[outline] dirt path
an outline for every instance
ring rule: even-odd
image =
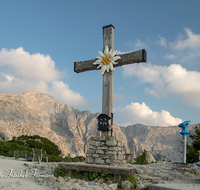
[[[30,164],[30,162],[15,160],[10,159],[6,158],[0,158],[0,189],[7,190],[52,190],[52,188],[48,186],[44,186],[38,185],[35,181],[34,176],[37,175],[37,170],[29,169],[28,167],[23,164],[26,163]]]

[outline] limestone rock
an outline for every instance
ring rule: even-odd
[[[141,150],[142,150],[146,149],[149,154],[149,161],[152,160],[172,160],[178,162],[182,161],[182,143],[181,145],[182,138],[181,133],[180,135],[181,129],[177,126],[162,127],[154,126],[147,126],[140,124],[134,124],[136,125],[132,125],[125,127],[120,127],[121,131],[126,135],[127,139],[127,143],[131,153],[133,154],[130,158],[131,161],[134,161],[134,158],[140,155]],[[193,133],[193,127],[196,125],[190,125],[187,130]],[[187,138],[187,143],[191,145],[191,139],[188,135]]]
[[[99,132],[97,129],[97,118],[98,113],[92,114],[88,111],[80,111],[73,108],[65,104],[59,102],[54,99],[50,96],[46,94],[40,93],[36,91],[28,91],[23,93],[5,94],[0,94],[0,132],[6,133],[10,140],[15,136],[17,137],[23,135],[39,135],[43,137],[47,138],[56,144],[62,152],[62,155],[65,156],[71,155],[71,157],[80,156],[84,156],[87,149],[86,145],[88,140],[92,135],[99,136]]]
[[[105,143],[105,139],[101,139],[101,144],[89,145],[89,140],[91,137],[96,138],[105,138],[100,136],[100,131],[97,130],[97,117],[99,113],[92,114],[88,111],[80,111],[57,101],[51,96],[47,94],[36,92],[38,91],[27,91],[22,93],[0,94],[0,132],[6,134],[5,138],[10,140],[15,136],[17,137],[23,135],[38,135],[47,138],[56,144],[62,152],[63,157],[69,154],[71,157],[80,156],[85,157],[87,150],[91,149],[95,146],[103,146]],[[148,162],[160,159],[172,160],[179,162],[182,160],[182,143],[181,145],[182,137],[180,134],[181,129],[177,126],[163,127],[151,126],[146,126],[141,124],[131,125],[127,127],[120,127],[114,122],[113,124],[114,136],[122,142],[122,143],[114,141],[110,143],[110,147],[118,146],[118,151],[121,151],[120,147],[124,148],[126,153],[131,153],[130,160],[134,162],[134,158],[140,155],[141,150],[147,149]],[[190,125],[187,129],[192,132],[194,125]],[[191,144],[191,139],[187,137],[188,144]]]
[[[125,190],[129,190],[133,185],[130,181],[126,180],[127,181],[122,181],[121,184],[122,189]]]
[[[118,138],[111,136],[113,137],[91,137],[89,141],[89,149],[87,150],[85,163],[88,164],[98,164],[107,165],[114,166],[112,165],[127,167],[127,161],[125,157],[125,153],[124,149],[119,142],[120,142]],[[91,154],[92,151],[95,154]],[[101,143],[102,141],[106,143]]]
[[[156,162],[155,158],[153,156],[150,152],[147,152],[147,159],[148,163],[155,162]]]
[[[0,132],[0,141],[5,141],[9,140],[8,135],[6,133]]]
[[[116,146],[117,144],[117,140],[114,138],[108,137],[106,143],[106,145],[111,146]]]

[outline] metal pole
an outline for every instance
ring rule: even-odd
[[[185,163],[186,163],[186,136],[183,136],[183,158],[182,162]]]
[[[111,113],[112,120],[111,121],[111,136],[113,136],[113,113]]]

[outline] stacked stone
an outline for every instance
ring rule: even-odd
[[[125,153],[124,148],[121,141],[114,137],[107,137],[104,136],[100,137],[91,137],[89,143],[88,150],[87,150],[85,163],[90,164],[108,165],[111,166],[118,166],[127,167],[127,160],[125,156]]]

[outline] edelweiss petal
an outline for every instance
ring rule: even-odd
[[[99,54],[101,58],[104,58],[105,56],[103,53],[99,51]]]
[[[112,52],[112,48],[109,53],[108,51],[108,56],[111,58],[110,56]]]
[[[114,51],[111,53],[111,57],[114,57],[116,55],[117,51],[118,50]]]
[[[111,61],[111,63],[115,65],[116,64],[118,64],[118,62]]]
[[[104,64],[101,63],[97,68],[98,69],[99,68]]]
[[[106,66],[104,64],[101,68],[102,75],[103,75],[106,69]]]
[[[106,69],[108,73],[109,71],[109,65],[106,65]]]
[[[104,60],[100,57],[96,57],[96,58],[102,60],[100,61]]]
[[[101,60],[97,60],[92,64],[95,65],[102,63],[101,62]]]
[[[113,70],[111,71],[115,70],[113,67],[113,66],[110,62],[109,66],[110,70]]]
[[[115,61],[119,59],[121,59],[121,57],[119,56],[115,56],[114,58],[113,56],[113,61]]]

